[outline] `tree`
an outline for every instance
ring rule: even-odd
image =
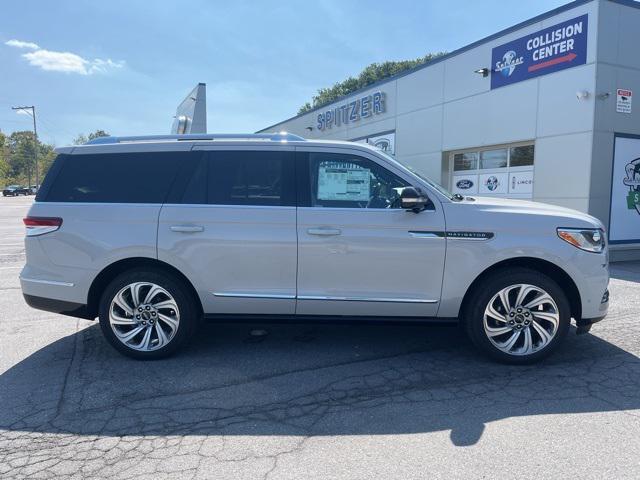
[[[38,156],[38,169],[40,180],[44,177],[55,157],[54,146],[42,143],[38,140],[37,145],[34,141],[34,135],[32,131],[17,131],[8,136],[0,133],[0,180],[7,184],[15,183],[18,184],[26,184],[35,182],[35,161],[34,148],[37,148]]]
[[[35,158],[35,150],[36,146],[34,140],[34,133],[31,131],[19,131],[11,133],[8,139],[9,155],[8,163],[9,167],[8,176],[14,179],[28,179],[35,178],[34,164]]]
[[[7,144],[7,137],[0,131],[0,178],[6,178],[8,174],[9,170],[8,157],[9,159],[9,150]]]
[[[345,80],[336,83],[331,87],[327,87],[319,89],[316,95],[312,96],[312,102],[307,102],[299,109],[298,114],[305,113],[313,109],[332,102],[339,98],[383,79],[397,74],[428,62],[447,53],[445,52],[438,52],[436,53],[431,53],[413,60],[393,61],[387,61],[379,64],[375,63],[370,64],[361,71],[356,78],[350,77]]]
[[[94,132],[89,134],[88,136],[88,140],[90,141],[100,137],[107,137],[111,135],[103,130],[99,129]]]
[[[82,134],[78,134],[78,136],[71,142],[75,145],[83,145],[87,143],[88,139],[86,135]]]
[[[111,135],[103,130],[99,129],[92,133],[87,136],[81,133],[73,141],[73,145],[82,145],[88,142],[97,138],[102,137],[110,136]]]

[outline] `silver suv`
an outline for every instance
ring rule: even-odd
[[[20,276],[25,299],[31,307],[89,319],[98,317],[105,337],[117,350],[132,357],[146,359],[168,356],[187,342],[203,319],[263,319],[287,317],[312,321],[331,319],[370,321],[374,319],[429,320],[460,322],[478,348],[495,359],[512,363],[527,363],[541,359],[556,349],[568,332],[572,317],[580,334],[606,315],[608,304],[608,256],[602,222],[581,212],[533,202],[453,195],[373,147],[358,143],[312,141],[288,134],[99,138],[83,146],[61,148],[25,220],[27,262]]]

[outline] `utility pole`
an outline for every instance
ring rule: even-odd
[[[27,113],[31,110],[30,114],[33,120],[34,142],[34,152],[35,174],[35,183],[38,187],[39,185],[38,156],[38,143],[36,123],[36,113],[35,106],[20,106],[16,107],[12,107],[12,110],[17,111],[23,111]],[[29,183],[31,182],[30,169],[29,170]],[[29,189],[31,186],[29,184]]]

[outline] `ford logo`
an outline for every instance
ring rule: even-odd
[[[462,189],[468,189],[472,188],[474,184],[473,181],[466,179],[462,179],[464,180],[459,180],[456,184],[457,188]]]

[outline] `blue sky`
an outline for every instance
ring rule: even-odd
[[[31,128],[30,117],[12,112],[10,106],[36,104],[41,139],[57,145],[67,144],[79,133],[103,129],[115,135],[168,133],[176,106],[198,81],[207,83],[209,132],[251,132],[293,115],[318,89],[355,74],[371,62],[407,59],[442,50],[451,51],[567,2],[548,0],[509,2],[503,0],[363,1],[335,0],[262,2],[186,0],[163,1],[113,0],[96,2],[23,0],[3,3],[0,30],[0,130],[6,133]]]

